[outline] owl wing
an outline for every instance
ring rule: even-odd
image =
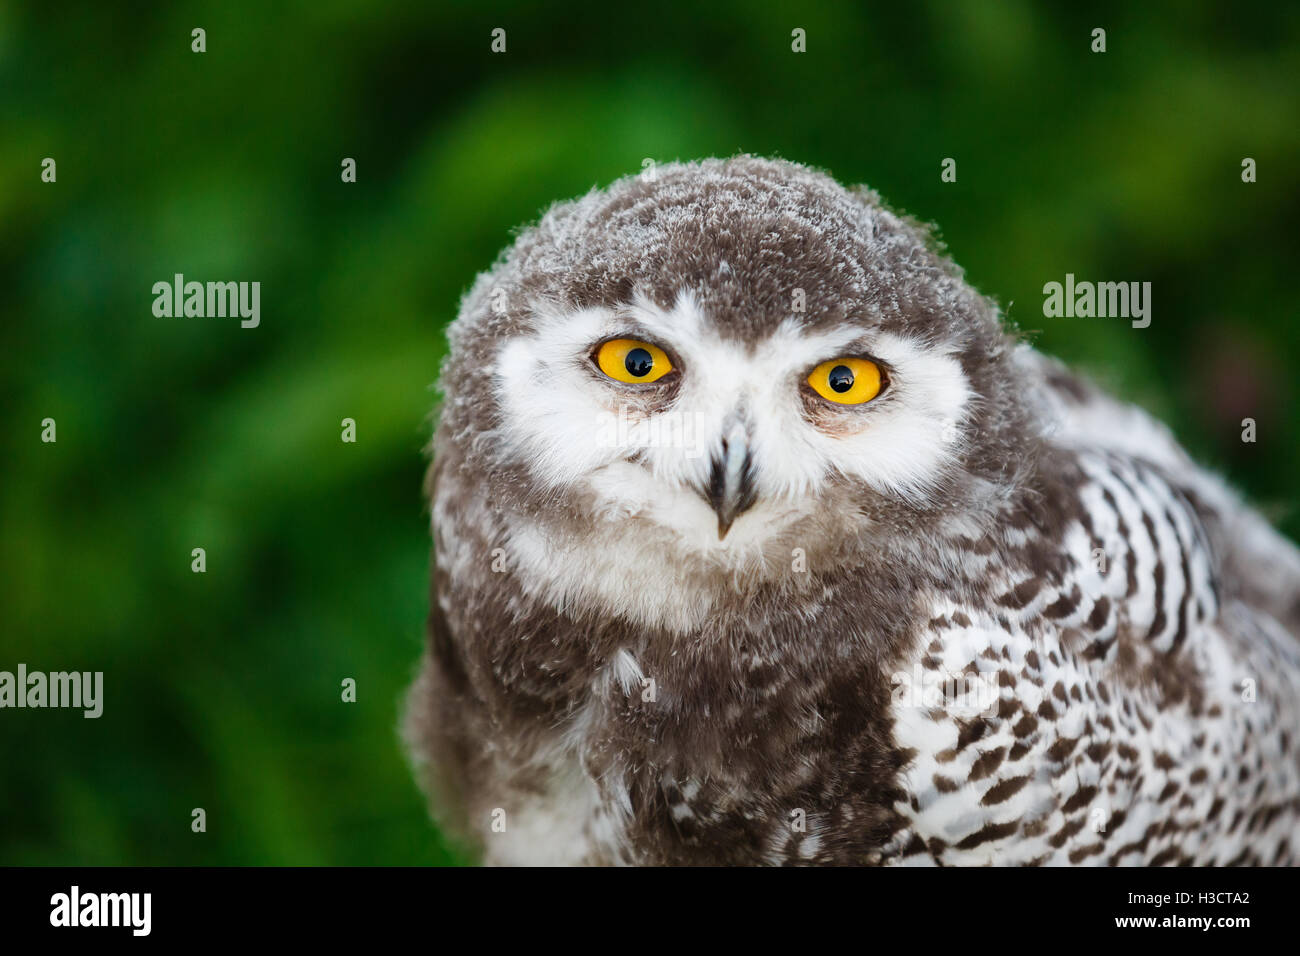
[[[1292,635],[1300,635],[1300,549],[1280,535],[1258,514],[1246,506],[1223,481],[1197,464],[1184,451],[1167,428],[1139,408],[1118,401],[1067,370],[1062,364],[1022,345],[1016,356],[1028,384],[1041,398],[1045,428],[1057,443],[1068,448],[1109,452],[1123,460],[1143,462],[1167,476],[1179,495],[1191,502],[1217,562],[1216,575],[1222,585],[1246,602],[1273,617]]]
[[[910,800],[898,808],[908,823],[891,848],[900,863],[1010,863],[1211,864],[1288,862],[1297,851],[1289,843],[1300,816],[1300,765],[1293,739],[1300,726],[1300,650],[1292,617],[1300,576],[1297,552],[1189,461],[1163,428],[1135,409],[1120,406],[1045,363],[1038,369],[1057,404],[1055,440],[1068,453],[1059,512],[1072,516],[1063,529],[1046,534],[1029,521],[1009,521],[999,549],[984,549],[990,600],[931,593],[923,601],[927,622],[911,668],[936,693],[894,700],[895,738],[915,755],[905,777]],[[999,555],[1013,547],[1049,555],[1037,572]],[[1273,578],[1268,586],[1239,581],[1244,569],[1267,567]],[[1105,403],[1118,410],[1103,429]]]

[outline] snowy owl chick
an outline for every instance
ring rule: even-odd
[[[452,327],[430,483],[435,550],[428,651],[408,702],[407,732],[437,817],[495,864],[776,864],[1287,864],[1300,859],[1300,553],[1185,454],[1164,427],[1016,341],[921,226],[884,208],[877,196],[796,164],[745,157],[666,166],[552,208],[473,284]]]

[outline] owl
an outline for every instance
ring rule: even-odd
[[[741,156],[661,167],[552,207],[471,286],[451,327],[429,483],[435,553],[427,650],[405,706],[407,742],[439,822],[492,864],[1277,865],[1300,859],[1300,552],[1183,451],[1166,428],[1016,339],[922,225],[889,210],[875,194],[790,162]]]

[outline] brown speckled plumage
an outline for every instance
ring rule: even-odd
[[[430,482],[436,543],[429,650],[409,700],[408,733],[438,818],[493,862],[678,863],[1281,863],[1295,860],[1300,809],[1300,610],[1300,556],[1141,413],[1114,401],[1004,333],[996,309],[969,287],[919,226],[884,209],[876,197],[794,164],[744,157],[665,167],[551,209],[472,287],[452,328]],[[811,402],[784,371],[745,390],[727,427],[749,428],[757,503],[736,522],[733,545],[694,536],[708,465],[663,448],[602,456],[562,429],[589,395],[595,419],[622,403],[638,421],[690,407],[701,368],[694,347],[747,357],[769,338],[832,336],[842,331],[866,352],[899,355],[889,387],[862,412]],[[600,315],[601,328],[666,329],[685,356],[678,377],[660,389],[610,391],[591,374],[588,340],[566,353],[558,344],[583,315]],[[872,473],[872,444],[894,423],[934,430],[913,470]],[[977,711],[951,698],[903,699],[899,689],[922,675],[967,676],[992,694]],[[960,414],[940,413],[932,374],[962,378]],[[851,446],[859,457],[818,461],[811,448]],[[510,342],[536,355],[531,369],[507,355]]]

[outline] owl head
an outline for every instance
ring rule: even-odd
[[[823,173],[792,163],[743,157],[657,167],[548,210],[474,283],[449,331],[450,350],[441,381],[445,397],[435,451],[457,490],[435,501],[435,522],[472,507],[511,561],[558,605],[602,604],[649,619],[673,619],[662,606],[712,581],[734,590],[778,578],[795,561],[842,562],[885,552],[893,539],[923,548],[925,528],[966,520],[1009,489],[1030,450],[1011,351],[994,307],[968,286],[925,228],[886,209],[872,191],[845,189]]]

